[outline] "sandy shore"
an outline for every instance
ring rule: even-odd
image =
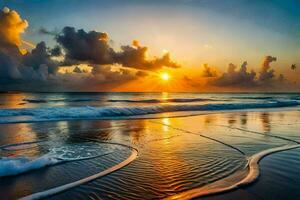
[[[55,157],[65,152],[72,152],[80,147],[79,155],[86,156],[87,145],[96,149],[95,153],[113,152],[105,156],[99,158],[48,166],[15,176],[1,178],[0,185],[0,196],[6,199],[15,199],[39,192],[42,192],[68,184],[83,183],[46,199],[148,199],[164,199],[197,188],[201,188],[216,182],[245,169],[248,158],[261,152],[287,145],[295,145],[294,140],[300,141],[299,132],[300,126],[299,119],[300,115],[299,111],[271,112],[253,112],[243,111],[184,117],[172,118],[165,116],[159,119],[120,120],[100,120],[57,122],[22,124],[7,124],[0,127],[1,146],[5,147],[1,156],[25,156],[38,158],[47,153],[52,149],[64,149],[56,151]],[[294,149],[269,155],[260,161],[260,175],[257,181],[252,184],[234,191],[199,199],[267,199],[298,199],[299,194],[298,187],[300,185],[299,166],[300,149]],[[123,144],[132,146],[138,150],[138,156],[134,161],[123,168],[87,183],[83,179],[113,168],[130,156],[131,151],[116,144]],[[93,138],[105,143],[93,143]]]
[[[262,159],[260,163],[260,170],[261,174],[258,180],[252,184],[246,187],[233,191],[221,194],[206,197],[198,198],[196,199],[211,200],[234,200],[232,199],[259,200],[263,199],[266,200],[277,200],[284,199],[295,200],[299,199],[300,193],[299,189],[300,181],[300,172],[299,174],[300,166],[300,160],[296,158],[300,156],[300,149],[295,149],[282,152],[276,153]]]

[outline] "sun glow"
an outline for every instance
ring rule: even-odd
[[[165,72],[160,74],[160,78],[165,81],[168,81],[170,79],[170,75],[167,73]]]

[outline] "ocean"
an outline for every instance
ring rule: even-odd
[[[296,199],[300,195],[295,185],[300,185],[300,175],[295,173],[300,163],[298,159],[300,143],[300,94],[294,93],[176,93],[77,93],[0,93],[0,194],[3,199],[34,199],[38,198],[57,199],[175,199],[203,198],[214,194],[242,190],[246,191],[258,199],[276,199],[276,195],[268,195],[274,186],[276,192],[280,188],[287,191],[290,199]],[[262,182],[269,187],[258,186]],[[293,163],[288,166],[283,163]]]

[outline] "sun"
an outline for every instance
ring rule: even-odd
[[[164,72],[160,74],[160,78],[165,81],[168,81],[170,79],[170,75],[168,73]]]

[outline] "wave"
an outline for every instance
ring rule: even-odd
[[[189,99],[183,98],[176,98],[172,99],[146,99],[138,100],[120,99],[112,99],[107,101],[110,102],[117,102],[134,103],[167,103],[171,102],[176,103],[185,103],[194,102],[211,101],[225,101],[223,100],[214,99],[206,98],[187,98]]]
[[[39,157],[34,158],[28,157],[4,157],[0,158],[0,177],[11,176],[20,174],[45,167],[72,161],[80,161],[104,156],[112,153],[115,147],[113,146],[108,149],[104,146],[95,145],[95,142],[91,143],[92,141],[87,143],[78,145],[67,145],[56,147],[49,149],[49,152]],[[1,150],[13,151],[26,149],[43,142],[47,142],[44,140],[38,140],[36,141],[24,142],[6,145],[1,146],[0,149]],[[101,154],[97,153],[101,150],[103,153]]]
[[[70,189],[78,186],[109,174],[114,172],[126,166],[136,159],[138,155],[138,150],[133,147],[122,144],[116,143],[112,143],[110,144],[114,144],[127,147],[131,150],[131,154],[128,158],[121,162],[103,171],[85,178],[81,179],[77,181],[73,182],[63,185],[47,190],[40,192],[35,193],[21,198],[21,200],[29,200],[45,198],[45,197],[54,195]]]
[[[258,96],[244,96],[246,97],[240,96],[233,96],[235,97],[231,97],[229,98],[236,99],[240,99],[244,100],[242,99],[248,100],[246,99],[257,100],[271,100],[276,99],[276,98],[268,96],[264,97]]]
[[[35,104],[34,103],[38,104],[42,103],[57,102],[84,102],[95,101],[99,101],[98,99],[94,99],[86,98],[84,99],[23,99],[23,101],[30,103],[31,103]]]
[[[0,160],[0,177],[3,177],[16,175],[39,169],[48,166],[64,163],[64,162],[79,161],[95,158],[110,154],[108,153],[107,153],[99,155],[86,157],[76,158],[64,158],[54,157],[49,155],[45,155],[35,159],[31,159],[27,157],[20,157],[14,158],[2,157]]]
[[[0,124],[7,123],[34,122],[51,121],[67,120],[100,119],[112,119],[130,117],[137,117],[141,115],[155,114],[168,112],[191,111],[218,111],[229,110],[252,109],[275,108],[285,107],[300,106],[300,101],[278,101],[276,102],[248,103],[236,103],[218,104],[184,105],[171,105],[149,106],[111,107],[92,107],[88,106],[82,107],[71,107],[63,108],[59,107],[47,108],[35,108],[13,109],[0,109]]]
[[[298,148],[300,147],[300,143],[295,145],[287,145],[279,147],[268,149],[260,152],[254,155],[249,158],[247,166],[248,172],[245,176],[245,172],[240,171],[233,175],[229,177],[215,182],[206,186],[185,191],[176,195],[165,198],[166,200],[185,199],[194,199],[192,198],[207,196],[221,193],[230,191],[241,187],[249,184],[255,181],[259,176],[259,166],[258,164],[261,159],[268,155],[278,152]]]

